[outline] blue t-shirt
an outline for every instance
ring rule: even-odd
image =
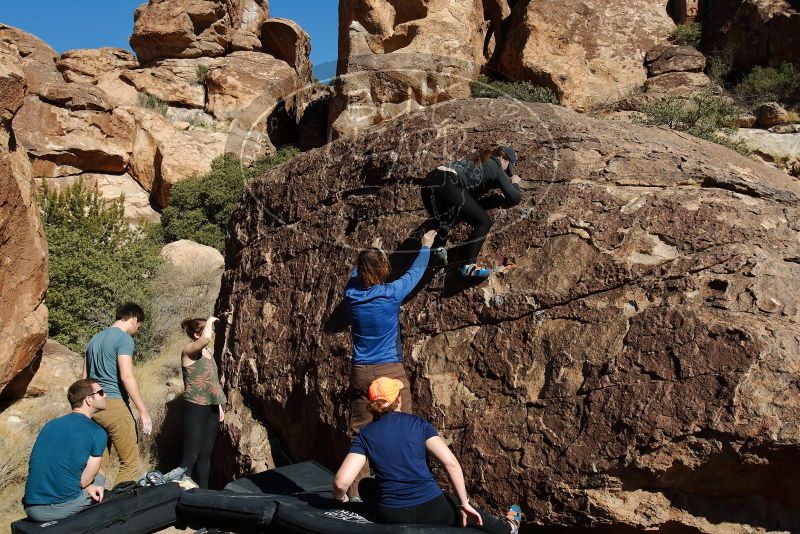
[[[427,465],[425,441],[439,434],[430,423],[419,417],[399,412],[390,412],[364,427],[354,439],[349,452],[367,456],[371,466],[375,473],[378,486],[378,504],[390,508],[401,508],[419,505],[438,497],[442,492]]]
[[[88,344],[85,351],[88,377],[97,380],[105,392],[108,398],[128,399],[119,375],[117,356],[122,355],[133,356],[135,347],[133,338],[128,334],[120,329],[112,326],[100,332],[93,337]]]
[[[78,498],[81,493],[80,477],[90,457],[101,457],[107,445],[107,434],[99,425],[85,415],[73,412],[50,421],[42,428],[33,447],[29,461],[29,468],[23,501],[25,506],[59,504]]]
[[[353,344],[353,364],[370,364],[397,363],[402,361],[403,357],[400,338],[399,311],[403,300],[410,294],[422,277],[428,264],[430,249],[423,246],[408,271],[398,279],[390,283],[380,284],[364,289],[360,285],[357,275],[357,269],[354,269],[344,292],[344,297],[349,309],[352,328],[351,332]]]

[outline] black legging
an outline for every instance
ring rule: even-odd
[[[211,455],[219,425],[219,405],[201,405],[186,401],[184,405],[183,416],[184,438],[183,445],[183,454],[180,466],[186,469],[186,474],[192,478],[202,489],[208,488]]]
[[[417,506],[401,508],[389,508],[377,504],[377,481],[373,478],[364,478],[359,483],[358,489],[360,498],[370,507],[374,509],[381,523],[394,524],[417,524],[451,526],[461,526],[461,516],[458,505],[453,497],[443,493],[431,500]],[[508,521],[489,514],[475,507],[483,521],[483,526],[478,526],[473,519],[468,517],[468,526],[494,534],[510,534],[511,526]]]
[[[437,246],[443,243],[450,229],[459,221],[467,222],[473,228],[467,241],[460,245],[464,247],[464,260],[467,265],[477,263],[477,258],[487,235],[492,225],[492,221],[474,197],[459,184],[456,174],[436,169],[427,174],[425,190],[423,192],[423,202],[429,213],[438,223]]]

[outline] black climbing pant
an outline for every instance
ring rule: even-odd
[[[208,488],[211,455],[219,425],[219,405],[202,405],[191,402],[185,400],[183,408],[183,454],[180,466],[186,469],[186,474],[192,478],[203,489]]]
[[[492,221],[471,193],[462,187],[455,173],[436,169],[427,174],[426,183],[423,189],[423,202],[428,212],[438,225],[437,239],[433,246],[441,246],[446,238],[449,231],[456,223],[462,221],[467,223],[473,228],[467,240],[459,246],[464,248],[464,258],[465,264],[473,264],[477,262],[477,258],[487,235],[492,225]]]
[[[363,478],[359,484],[359,495],[366,505],[374,510],[380,522],[391,524],[417,524],[451,526],[461,526],[461,516],[457,502],[452,496],[443,493],[431,500],[416,506],[400,508],[391,508],[382,506],[377,503],[378,490],[376,480],[372,478]],[[476,508],[482,519],[484,526],[478,526],[470,517],[467,525],[479,530],[495,534],[510,534],[511,526],[507,520],[494,516]]]

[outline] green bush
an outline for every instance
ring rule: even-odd
[[[706,72],[710,79],[717,87],[722,88],[728,87],[729,78],[731,74],[732,64],[732,53],[729,51],[721,51],[713,54],[707,58]]]
[[[223,250],[225,233],[232,213],[242,193],[245,183],[251,179],[264,173],[267,169],[290,159],[300,151],[293,147],[282,147],[275,156],[264,156],[248,167],[243,165],[238,158],[230,154],[223,155],[213,160],[211,170],[205,175],[179,182],[171,189],[169,206],[162,211],[162,221],[164,236],[167,242],[183,239],[188,239]]]
[[[199,64],[196,68],[196,79],[198,84],[203,85],[207,78],[210,68],[206,65]]]
[[[131,228],[124,219],[123,196],[114,201],[104,201],[96,188],[89,188],[80,180],[61,192],[49,189],[46,184],[39,200],[48,247],[49,269],[49,287],[46,302],[49,309],[49,336],[78,352],[82,352],[86,343],[93,335],[113,322],[116,306],[125,301],[134,301],[143,306],[147,315],[153,293],[151,280],[160,263],[159,255],[161,242],[158,225],[139,229]],[[148,321],[137,336],[137,356],[146,356],[155,348],[157,341],[148,334]]]
[[[715,96],[709,93],[702,93],[687,99],[672,96],[662,97],[641,106],[637,110],[644,114],[644,118],[638,119],[639,124],[665,126],[675,130],[683,131],[700,138],[717,143],[732,149],[744,155],[750,155],[750,150],[743,141],[734,141],[731,137],[737,128],[737,120],[742,111],[728,100]]]
[[[701,25],[697,22],[687,22],[676,26],[672,31],[670,35],[671,40],[676,44],[696,47],[699,45],[701,37]]]
[[[147,109],[151,109],[164,116],[166,116],[168,109],[168,105],[164,101],[149,93],[143,92],[138,94],[138,102],[139,106]]]
[[[777,68],[756,66],[751,71],[736,87],[735,91],[739,99],[748,106],[757,106],[765,102],[773,101],[778,102],[785,102],[796,96],[800,82],[800,73],[796,67],[789,63],[784,63]]]
[[[546,87],[535,86],[529,82],[506,82],[494,80],[490,80],[485,75],[481,75],[470,83],[472,96],[476,98],[482,97],[491,98],[500,98],[504,97],[511,98],[525,102],[532,102],[556,104],[560,103],[559,99],[551,89]]]

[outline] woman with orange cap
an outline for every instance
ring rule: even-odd
[[[369,409],[375,420],[363,428],[354,439],[349,452],[336,474],[333,486],[334,498],[343,502],[348,502],[347,491],[368,459],[376,477],[362,479],[359,485],[359,494],[363,501],[374,508],[380,522],[395,524],[421,524],[451,526],[471,526],[488,532],[502,534],[516,534],[523,516],[518,505],[511,505],[505,519],[498,518],[475,508],[469,501],[460,464],[433,426],[422,418],[401,412],[403,382],[396,379],[381,377],[371,383],[369,390]],[[458,498],[444,494],[427,465],[426,458],[428,452],[444,465]]]

